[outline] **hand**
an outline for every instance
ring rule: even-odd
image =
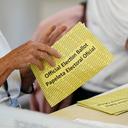
[[[38,83],[37,82],[36,80],[34,84],[35,86],[35,90],[31,97],[30,102],[30,109],[34,111],[40,111],[38,112],[48,113],[46,114],[53,112],[54,112],[60,109],[67,107],[67,106],[71,105],[72,97],[72,95],[71,95],[64,100],[54,107],[51,107],[45,98],[45,96],[43,94],[42,90],[40,88]]]
[[[50,113],[62,108],[66,107],[66,106],[70,105],[71,97],[69,97],[65,100],[60,103],[61,104],[54,106],[56,107],[51,108],[49,104],[46,100],[44,95],[37,82],[35,82],[36,87],[37,87],[31,97],[30,102],[30,106],[31,110],[39,111],[45,113]],[[67,27],[63,25],[56,28],[55,26],[54,26],[50,28],[49,28],[47,32],[42,31],[43,29],[41,28],[37,31],[39,32],[37,36],[36,34],[36,38],[32,40],[36,40],[43,43],[44,44],[46,44],[50,46],[54,44],[58,39],[62,37],[67,28]],[[50,38],[47,38],[48,37]]]
[[[44,28],[39,28],[38,31],[38,33],[35,33],[33,40],[40,42],[41,42],[50,46],[51,46],[59,39],[63,36],[66,31],[67,27],[64,25],[57,27],[54,25],[53,26],[49,28],[47,27],[46,29],[49,29],[46,31],[42,29]],[[43,27],[45,28],[45,26]]]
[[[40,42],[45,45],[45,44],[50,46],[53,45],[53,44],[58,38],[59,37],[63,34],[66,29],[66,26],[62,26],[58,28],[55,27],[57,26],[53,26],[48,29],[45,29],[45,33],[41,31],[40,32],[40,36],[37,37],[35,41],[33,40],[35,43],[38,42]],[[33,74],[29,68],[24,68],[20,70],[22,81],[22,90],[29,90],[26,88],[29,88],[29,85],[33,85],[32,84],[35,79],[35,76],[34,78]],[[52,65],[55,65],[53,61],[50,57],[48,53],[47,55],[46,52],[44,58],[45,56],[47,60],[48,59],[47,61]],[[42,63],[40,65],[40,69],[41,69],[43,65],[41,65]],[[40,63],[39,60],[38,63]],[[34,44],[37,45],[39,44]]]
[[[66,32],[70,30],[77,22],[81,21],[81,20],[83,17],[83,10],[84,10],[82,5],[76,5],[76,6],[69,8],[59,12],[45,20],[44,20],[38,25],[37,29],[34,34],[32,40],[36,41],[40,41],[40,39],[44,38],[44,37],[46,34],[49,27],[50,26],[54,25],[57,26],[57,30],[58,32],[58,29],[61,34],[62,35],[63,35],[63,28],[62,30],[62,34],[61,31],[61,27],[65,25],[67,26]],[[60,36],[57,38],[58,40],[61,36]],[[53,40],[52,42],[54,42]]]
[[[31,64],[35,64],[41,71],[43,69],[43,65],[41,61],[44,60],[45,60],[50,64],[48,65],[55,66],[55,63],[52,57],[50,56],[53,56],[57,58],[60,58],[60,54],[54,49],[47,45],[39,42],[28,41],[28,42],[13,50],[8,54],[5,56],[6,60],[8,60],[10,62],[14,69],[21,69],[27,67]]]

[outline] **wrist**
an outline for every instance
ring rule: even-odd
[[[83,14],[83,7],[84,9],[83,5],[76,5],[76,6],[72,8],[72,12],[76,12],[71,14],[73,19],[75,19],[73,20],[77,22],[82,20]]]

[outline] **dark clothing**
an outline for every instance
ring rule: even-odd
[[[94,92],[81,88],[77,89],[73,94],[72,100],[72,104],[78,103],[76,102],[78,101],[90,98],[99,94],[101,93]]]

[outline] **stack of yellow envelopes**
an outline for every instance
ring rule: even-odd
[[[50,67],[45,61],[45,69],[41,72],[35,65],[31,65],[31,68],[34,74],[40,85],[41,89],[42,89],[47,100],[51,106],[54,106],[72,93],[82,85],[90,79],[100,71],[112,61],[113,57],[111,53],[103,46],[102,42],[99,41],[82,23],[78,23],[66,34],[58,41],[55,43],[53,47],[58,50],[61,54],[62,55],[61,59],[56,59],[54,58],[56,62],[56,66],[54,67]]]
[[[124,112],[128,112],[128,88],[125,88],[118,90],[107,94],[91,98],[86,100],[80,101],[79,100],[78,105],[85,107],[91,108],[97,110],[110,114],[114,115],[118,115],[124,113]]]

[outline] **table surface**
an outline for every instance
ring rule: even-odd
[[[91,120],[100,121],[108,123],[112,123],[119,124],[128,125],[128,112],[122,114],[117,116],[113,115],[111,115],[98,111],[90,109],[75,105],[68,107],[53,113],[50,115],[60,117],[66,119],[73,120],[78,118],[82,119]]]

